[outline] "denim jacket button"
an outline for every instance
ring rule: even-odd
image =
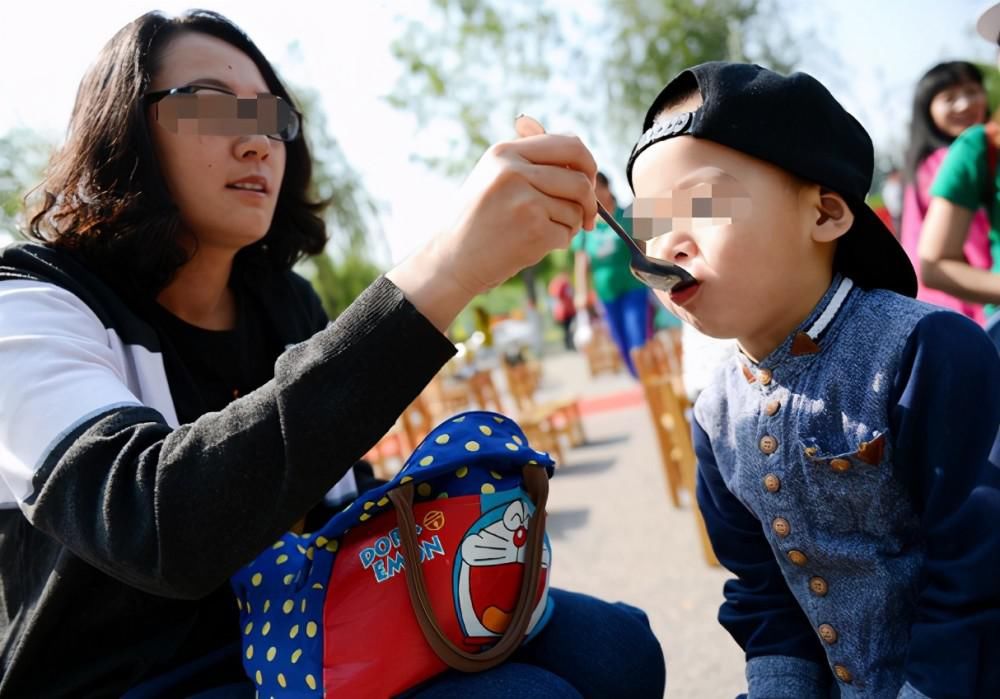
[[[762,385],[766,386],[770,384],[772,380],[772,372],[767,369],[761,369],[758,374],[759,381]]]
[[[807,457],[815,457],[818,452],[818,447],[814,446],[809,447],[805,448],[804,452]]]
[[[790,524],[786,519],[780,517],[773,519],[772,527],[773,531],[780,537],[785,538],[790,532]]]
[[[759,445],[760,450],[765,454],[769,455],[774,453],[778,447],[778,443],[776,438],[769,435],[767,435],[761,438]]]
[[[810,590],[816,595],[822,597],[828,593],[828,583],[822,578],[817,576],[810,579],[809,584]]]
[[[804,566],[808,561],[807,557],[801,551],[795,550],[790,550],[787,555],[790,561],[794,564],[798,566]]]
[[[837,643],[838,635],[835,629],[830,624],[821,624],[818,628],[818,632],[822,640],[829,645]]]
[[[775,493],[779,491],[781,486],[780,479],[774,474],[767,474],[763,480],[765,488],[769,493]]]
[[[850,672],[843,665],[834,665],[834,672],[837,678],[841,681],[845,683],[851,683],[853,678]]]
[[[768,402],[765,407],[765,412],[767,416],[773,416],[777,413],[780,408],[780,402],[776,400]]]
[[[842,473],[845,472],[851,468],[851,464],[849,460],[841,458],[835,458],[830,461],[830,466],[834,472]]]

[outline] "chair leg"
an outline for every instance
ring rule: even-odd
[[[711,566],[718,567],[720,564],[712,548],[707,532],[703,517],[697,502],[695,501],[692,508],[696,521],[696,526],[703,549],[703,553],[706,563]]]

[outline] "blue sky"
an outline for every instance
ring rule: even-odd
[[[433,135],[416,133],[415,119],[389,106],[381,97],[391,91],[400,72],[388,48],[402,25],[397,16],[421,18],[427,2],[254,0],[131,2],[68,3],[38,0],[8,4],[0,31],[0,89],[0,133],[17,126],[36,128],[58,141],[65,130],[79,78],[102,46],[118,28],[145,11],[157,8],[171,14],[199,5],[221,12],[242,26],[290,82],[315,88],[321,94],[330,127],[371,194],[382,205],[381,224],[388,246],[383,264],[402,259],[447,222],[439,217],[461,182],[440,177],[411,160],[411,153],[437,151]],[[973,21],[985,4],[976,0],[868,0],[805,3],[786,0],[778,5],[789,8],[786,20],[803,43],[801,68],[817,76],[870,131],[878,148],[898,149],[904,140],[912,86],[923,71],[939,60],[958,58],[994,62],[997,50],[973,33]],[[610,171],[623,191],[617,155],[597,149],[598,160]],[[554,124],[552,130],[573,129],[573,124]],[[298,51],[289,52],[290,43],[298,42]]]

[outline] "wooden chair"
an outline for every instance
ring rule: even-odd
[[[427,409],[433,418],[439,421],[449,416],[469,409],[473,399],[468,381],[453,377],[446,377],[440,372],[431,381],[421,394],[424,399]]]
[[[478,407],[483,410],[490,410],[496,412],[503,412],[503,407],[499,393],[496,388],[492,378],[492,373],[487,370],[481,370],[472,375],[468,380],[468,385],[472,395],[473,400]]]
[[[591,326],[592,330],[591,340],[583,346],[583,354],[587,360],[591,378],[606,372],[613,374],[617,373],[624,369],[624,363],[617,347],[611,338],[610,333],[605,323],[601,322],[593,322]]]
[[[547,452],[560,464],[564,463],[564,454],[558,438],[559,432],[555,423],[547,416],[531,411],[522,411],[516,396],[512,396],[517,407],[515,418],[534,449]],[[475,401],[482,409],[504,412],[503,404],[492,377],[492,372],[482,370],[471,377],[469,383]]]
[[[547,421],[551,422],[557,434],[566,438],[571,446],[578,446],[586,442],[578,400],[575,396],[541,402],[536,401],[535,394],[540,381],[540,365],[536,362],[525,362],[512,365],[504,362],[503,367],[509,390],[514,400],[520,419],[530,422]]]
[[[406,435],[398,420],[379,441],[363,458],[372,464],[374,475],[381,479],[388,480],[400,469],[408,453]]]
[[[679,492],[682,488],[688,491],[706,562],[716,567],[719,563],[712,549],[695,495],[697,461],[691,438],[691,428],[685,413],[688,406],[683,393],[675,390],[676,376],[670,373],[671,360],[665,344],[655,338],[642,347],[633,350],[632,356],[649,405],[665,471],[671,500],[675,507],[681,507]]]

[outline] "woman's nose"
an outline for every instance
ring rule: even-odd
[[[250,159],[265,160],[270,154],[270,139],[266,136],[257,134],[243,137],[238,140],[235,146],[236,156],[239,160]]]

